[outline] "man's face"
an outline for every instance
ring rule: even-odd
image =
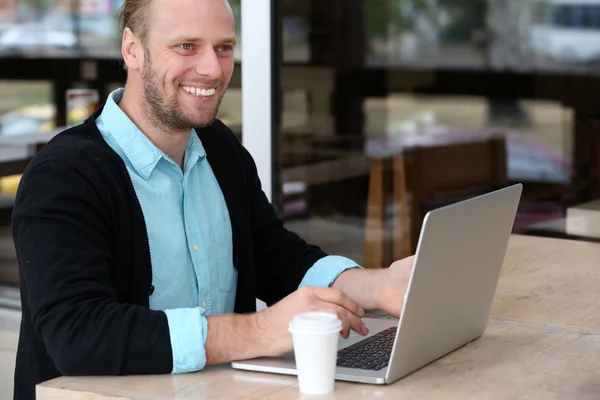
[[[144,61],[140,71],[142,82],[142,107],[153,122],[177,131],[210,125],[215,119],[221,100],[229,83],[234,66],[233,51],[235,44],[235,29],[233,15],[226,0],[154,0],[149,8],[148,33],[144,54]]]

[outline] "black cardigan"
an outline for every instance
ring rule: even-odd
[[[149,247],[143,214],[124,163],[103,139],[94,121],[102,110],[98,109],[85,123],[58,134],[30,162],[22,178],[14,207],[12,225],[20,272],[22,316],[15,374],[15,399],[34,399],[35,384],[62,375],[117,375],[170,373],[172,369],[172,353],[166,314],[149,309],[149,295],[153,290]],[[235,313],[255,312],[256,297],[271,305],[295,290],[310,267],[326,254],[286,229],[262,191],[253,159],[225,125],[217,121],[208,128],[196,129],[224,195],[232,223],[234,262],[238,277]]]

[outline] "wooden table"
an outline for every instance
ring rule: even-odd
[[[197,373],[181,375],[114,377],[63,377],[38,385],[37,399],[41,400],[60,399],[153,399],[338,399],[555,399],[600,399],[600,297],[597,293],[600,282],[600,244],[514,235],[511,240],[488,327],[483,336],[389,386],[382,386],[337,382],[335,393],[324,396],[304,396],[299,393],[295,377],[232,370],[228,366],[212,367]]]
[[[577,235],[599,239],[600,239],[600,198],[587,202],[569,207],[566,213],[567,218],[566,233],[570,235]]]

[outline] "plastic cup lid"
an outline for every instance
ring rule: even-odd
[[[292,320],[289,325],[289,331],[293,332],[312,333],[316,334],[321,333],[339,333],[342,328],[342,323],[336,314],[324,312],[306,312],[308,313],[297,314]]]

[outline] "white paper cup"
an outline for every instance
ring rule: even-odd
[[[341,320],[335,314],[320,312],[309,312],[295,316],[289,325],[289,330],[293,336],[294,351],[300,392],[307,394],[322,394],[329,393],[334,390],[337,355],[339,336],[342,326]]]

